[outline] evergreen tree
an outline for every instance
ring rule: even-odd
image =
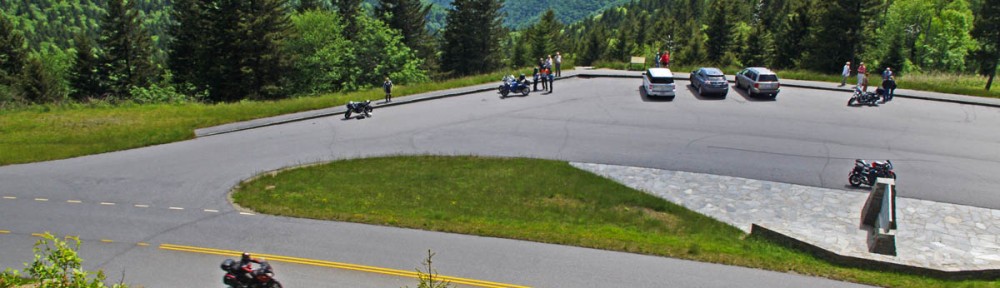
[[[500,67],[502,54],[500,52],[501,37],[505,34],[502,27],[503,15],[499,12],[503,4],[503,0],[454,0],[452,9],[447,12],[447,25],[444,31],[444,47],[442,47],[442,69],[457,75],[467,75],[492,71]]]
[[[427,21],[427,17],[432,7],[432,4],[423,5],[420,0],[379,0],[379,4],[376,10],[376,15],[392,28],[400,30],[405,44],[413,49],[427,48],[426,44],[429,40],[426,28]]]
[[[71,96],[77,100],[83,100],[89,97],[96,98],[101,96],[105,91],[101,81],[98,69],[100,66],[100,62],[96,52],[94,41],[85,33],[79,33],[74,41],[76,53],[76,59],[74,64],[70,73],[70,84],[73,89]]]
[[[173,74],[173,81],[180,84],[187,83],[193,85],[199,90],[206,89],[205,74],[210,68],[206,61],[207,44],[212,33],[206,33],[207,28],[206,9],[202,6],[205,1],[195,0],[174,0],[171,12],[173,22],[169,28],[171,39],[169,43],[169,57],[168,64]]]
[[[856,63],[864,61],[865,50],[870,42],[876,40],[872,36],[878,27],[876,17],[880,16],[886,0],[840,0],[838,1],[821,1],[813,8],[818,10],[819,19],[817,29],[811,38],[808,47],[811,53],[806,61],[811,64],[814,70],[825,71],[838,71],[845,61]]]
[[[774,64],[775,68],[787,68],[796,67],[806,52],[805,45],[813,25],[813,18],[809,12],[813,4],[814,0],[803,0],[793,10],[782,22],[781,27],[776,34],[775,40],[776,44],[775,51]]]
[[[25,46],[26,43],[23,34],[14,27],[12,22],[5,13],[0,12],[0,85],[11,86],[16,82],[16,78],[21,74],[21,71],[25,65],[27,53]]]
[[[973,34],[980,43],[980,49],[977,55],[979,62],[979,73],[988,76],[987,83],[985,89],[990,90],[1000,62],[1000,0],[984,0],[980,7],[980,11],[975,20]]]
[[[562,24],[556,18],[553,10],[549,9],[536,24],[527,29],[527,37],[530,44],[530,58],[545,57],[549,55],[554,55],[556,51],[560,50]]]
[[[707,40],[706,44],[707,52],[707,56],[710,61],[717,62],[721,61],[725,53],[730,51],[733,42],[732,35],[734,30],[735,24],[731,17],[730,5],[729,1],[723,0],[715,0],[710,4],[711,14],[711,18],[709,22],[709,26],[706,32]]]
[[[104,52],[102,56],[102,82],[107,83],[109,92],[116,96],[127,98],[131,87],[148,87],[157,75],[152,62],[152,45],[150,35],[142,26],[142,20],[138,12],[135,8],[135,1],[111,0],[107,2],[107,13],[102,20],[99,42]]]
[[[32,57],[27,62],[24,68],[21,86],[25,99],[30,102],[38,104],[45,103],[56,102],[62,98],[59,81],[51,72],[46,69],[45,64],[39,57]]]
[[[245,3],[244,20],[241,33],[243,37],[241,42],[240,49],[245,52],[240,62],[243,73],[241,82],[249,90],[248,97],[255,99],[272,99],[278,97],[281,93],[283,73],[287,72],[288,59],[279,48],[290,30],[291,24],[285,0],[259,0]]]
[[[357,20],[362,0],[336,0],[336,5],[337,9],[340,14],[342,19],[344,19],[346,25],[344,31],[346,39],[354,39],[359,31]]]
[[[323,8],[322,3],[318,0],[299,0],[299,2],[297,6],[296,7],[296,11],[301,13],[306,11],[322,9]]]

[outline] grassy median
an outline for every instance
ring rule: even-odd
[[[923,277],[837,266],[763,239],[750,238],[740,230],[656,197],[640,192],[558,161],[527,159],[428,156],[399,157],[347,160],[265,174],[238,187],[232,196],[238,204],[261,213],[296,217],[354,222],[535,241],[664,256],[798,273],[877,285],[899,287],[995,287],[997,283],[984,281],[948,281]]]

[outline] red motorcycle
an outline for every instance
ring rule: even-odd
[[[241,266],[238,262],[231,259],[226,259],[220,266],[221,270],[226,271],[222,282],[231,288],[282,288],[281,284],[273,278],[274,274],[273,269],[270,264],[265,261],[260,261],[256,270],[249,264]]]

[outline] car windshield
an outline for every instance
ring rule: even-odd
[[[760,75],[759,78],[758,82],[777,82],[778,80],[777,76],[775,75],[770,75],[766,74],[764,75]]]
[[[674,83],[673,78],[671,77],[650,77],[650,82],[654,84],[669,84]]]

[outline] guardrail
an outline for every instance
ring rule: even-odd
[[[895,241],[895,237],[897,225],[896,223],[895,200],[896,196],[894,179],[884,178],[878,178],[874,184],[863,209],[861,217],[862,221],[862,228],[868,229],[868,240],[869,252],[888,255],[896,255]]]

